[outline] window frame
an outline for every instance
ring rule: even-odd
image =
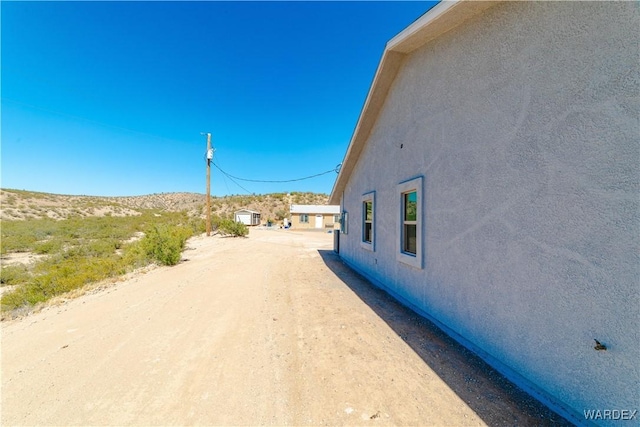
[[[417,190],[410,190],[407,192],[402,192],[402,215],[401,219],[402,223],[401,252],[412,256],[416,256],[417,252]],[[410,195],[414,195],[414,202],[416,206],[415,218],[412,220],[407,218],[409,199]],[[416,246],[413,251],[408,249],[409,244],[407,240],[408,238],[408,234],[407,230],[409,226],[413,226],[416,240],[414,243]]]
[[[419,269],[423,269],[423,224],[424,210],[422,197],[423,193],[423,177],[420,176],[403,182],[397,185],[397,190],[399,199],[398,222],[398,232],[396,258],[399,262]],[[409,221],[410,225],[415,222],[416,230],[416,253],[405,252],[405,225],[407,225],[407,221],[405,221],[405,195],[414,192],[416,193],[416,221]]]
[[[376,238],[375,227],[376,218],[375,211],[375,191],[371,191],[362,195],[361,200],[362,213],[361,220],[362,218],[361,235],[360,244],[362,248],[372,251],[375,251],[375,236]],[[365,207],[367,203],[371,203],[371,218],[370,222],[371,226],[370,231],[370,241],[365,240],[366,232],[366,225],[368,222],[366,219],[366,209]]]
[[[299,221],[302,225],[302,223],[308,224],[309,222],[309,215],[307,214],[301,214],[303,213],[299,214]]]

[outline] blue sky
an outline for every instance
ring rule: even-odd
[[[215,151],[214,163],[231,176],[256,180],[291,180],[331,170],[342,161],[386,42],[432,7],[431,2],[1,2],[1,187],[45,192],[110,196],[186,191],[204,193],[206,188],[205,137],[199,132],[211,132]],[[333,172],[312,179],[288,183],[234,182],[212,165],[211,195],[307,191],[329,193],[337,175]]]

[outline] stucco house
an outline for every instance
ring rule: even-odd
[[[343,261],[420,314],[428,318],[534,396],[578,424],[613,424],[640,409],[640,121],[640,14],[637,2],[478,2],[450,1],[441,2],[387,43],[328,203],[341,205],[346,233],[340,233],[339,254]]]
[[[242,209],[234,212],[234,218],[235,222],[240,222],[245,224],[249,226],[260,225],[261,214],[258,212],[246,209]]]
[[[335,229],[339,228],[340,222],[340,205],[300,205],[292,204],[290,206],[291,228],[304,229]]]

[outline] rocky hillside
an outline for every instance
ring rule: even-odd
[[[0,220],[21,220],[33,218],[42,218],[63,219],[73,217],[102,216],[108,215],[117,216],[139,215],[142,210],[186,211],[193,216],[205,216],[206,195],[194,193],[163,193],[139,196],[123,197],[106,197],[63,195],[8,189],[0,189]],[[269,219],[277,221],[288,215],[290,204],[326,204],[329,196],[325,194],[294,192],[290,193],[278,193],[259,195],[211,197],[212,214],[229,217],[238,209],[248,209],[260,212],[263,222]]]

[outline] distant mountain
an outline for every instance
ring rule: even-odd
[[[118,216],[138,215],[143,210],[185,211],[192,216],[205,216],[206,195],[195,193],[162,193],[138,196],[120,197],[108,197],[76,195],[62,195],[10,189],[0,189],[0,220],[21,220],[33,218],[41,218],[64,219],[72,217],[103,216],[107,215]],[[313,204],[322,205],[327,203],[329,195],[306,192],[293,192],[291,193],[274,193],[263,195],[237,195],[211,198],[211,210],[214,215],[230,216],[239,209],[248,209],[260,212],[263,222],[270,219],[276,222],[289,215],[290,204]]]

